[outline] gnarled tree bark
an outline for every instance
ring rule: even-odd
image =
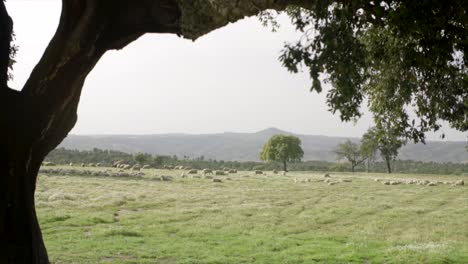
[[[37,175],[41,164],[46,155],[62,141],[73,127],[77,119],[77,109],[82,88],[86,77],[107,50],[120,49],[146,33],[172,33],[194,40],[202,35],[227,24],[267,9],[281,10],[292,4],[308,7],[315,1],[307,0],[235,0],[63,0],[60,22],[56,33],[44,54],[21,91],[15,91],[7,87],[10,44],[13,23],[7,12],[3,1],[0,1],[0,122],[1,126],[0,135],[0,263],[48,263],[48,258],[35,212],[34,197]]]

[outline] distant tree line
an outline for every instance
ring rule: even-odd
[[[214,169],[231,168],[239,170],[283,170],[283,162],[228,161],[208,159],[202,156],[193,158],[186,156],[181,157],[162,155],[154,155],[143,153],[131,154],[119,151],[97,149],[80,151],[60,148],[53,150],[45,160],[57,164],[68,164],[72,163],[76,165],[94,163],[100,163],[109,167],[115,161],[121,160],[128,164],[148,164],[155,168],[161,168],[165,165],[182,166],[190,167],[194,169],[200,169],[207,168]],[[456,163],[447,163],[425,162],[406,160],[395,160],[393,167],[394,173],[440,174],[468,175],[468,164]],[[289,163],[288,170],[293,171],[325,171],[350,172],[351,168],[350,164],[346,162],[308,161],[297,162]],[[387,172],[387,164],[383,161],[375,161],[368,170],[370,172]],[[367,168],[366,163],[361,163],[353,168],[355,172],[365,172]]]

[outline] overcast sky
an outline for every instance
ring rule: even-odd
[[[357,123],[342,123],[339,118],[326,110],[325,94],[309,93],[310,80],[306,74],[290,74],[277,60],[285,41],[294,41],[298,36],[284,18],[280,32],[273,33],[260,25],[256,18],[249,18],[215,31],[193,42],[170,35],[154,34],[144,36],[121,51],[108,52],[89,75],[85,84],[78,113],[78,121],[71,134],[140,134],[185,133],[252,132],[274,127],[301,134],[359,137],[372,125],[372,118],[366,109],[363,118]],[[14,27],[17,37],[16,44],[20,47],[14,71],[15,80],[10,83],[14,88],[20,89],[44,51],[57,26],[60,14],[61,1],[44,1],[8,0],[7,7],[15,23]],[[467,134],[444,127],[447,140],[466,140]],[[439,135],[429,135],[429,139],[439,139]]]

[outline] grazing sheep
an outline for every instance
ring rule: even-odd
[[[141,167],[138,165],[134,165],[134,166],[130,168],[135,171],[140,171]]]
[[[151,165],[147,164],[143,166],[142,169],[150,169],[151,167]]]
[[[196,169],[192,170],[190,170],[189,169],[188,174],[197,174],[198,172],[198,170],[194,170]]]
[[[102,164],[100,163],[96,163],[96,167],[101,167]]]
[[[119,161],[115,161],[112,165],[112,167],[117,167],[118,169],[118,165],[119,165],[123,163],[125,162],[122,160],[117,160]]]
[[[173,181],[173,177],[169,176],[162,176],[161,175],[162,181]]]
[[[85,167],[85,164],[83,163],[81,163],[81,167]]]
[[[438,185],[434,182],[431,182],[426,185],[428,186],[436,186]]]
[[[237,172],[237,170],[236,169],[232,169],[228,171],[230,174],[236,174]]]
[[[213,174],[213,171],[210,169],[205,168],[205,169],[202,170],[202,172],[204,175],[209,174]]]
[[[380,182],[381,180],[382,179],[375,178],[374,181],[376,182]]]
[[[73,162],[71,162],[70,161],[69,166],[74,166]]]
[[[382,183],[385,185],[390,185],[390,181],[383,181]]]
[[[278,174],[278,172],[275,168],[273,171],[274,174]]]
[[[464,186],[464,180],[458,180],[460,181],[456,181],[454,184],[457,186]]]
[[[213,173],[217,176],[219,176],[226,175],[224,171],[222,171],[218,170],[220,171],[216,171]]]
[[[330,178],[330,174],[328,173],[327,172],[324,176],[324,178]]]
[[[221,183],[223,181],[220,179],[213,179],[212,181],[217,183]]]
[[[263,174],[263,171],[257,170],[255,172],[256,175],[260,175]]]

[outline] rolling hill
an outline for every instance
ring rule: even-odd
[[[231,161],[258,161],[259,153],[263,145],[273,134],[293,134],[292,133],[274,128],[269,128],[255,133],[232,133],[206,134],[172,134],[136,135],[69,135],[60,146],[68,149],[89,150],[95,148],[117,150],[130,153],[144,152],[161,155],[175,155],[179,157],[188,156],[192,158],[202,156],[206,159],[213,159]],[[468,162],[468,153],[465,148],[466,142],[434,141],[429,141],[426,145],[409,143],[400,150],[399,159],[408,160],[463,163]],[[304,160],[314,160],[335,161],[333,150],[338,144],[348,139],[357,142],[360,138],[352,138],[294,134],[298,136],[301,140],[304,151]]]

